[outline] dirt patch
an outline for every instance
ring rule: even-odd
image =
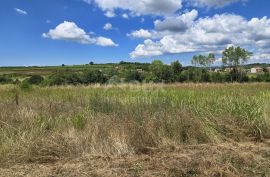
[[[124,176],[131,176],[135,177],[140,176],[154,176],[177,177],[204,176],[209,176],[222,177],[226,176],[230,177],[247,176],[253,177],[254,176],[270,176],[270,142],[258,143],[247,142],[245,143],[204,144],[202,145],[190,145],[174,147],[175,146],[160,148],[161,149],[146,148],[145,154],[131,155],[118,157],[114,156],[98,155],[86,155],[73,159],[63,159],[52,163],[34,164],[36,163],[22,164],[0,164],[0,176],[7,177],[21,177],[25,176],[30,177],[72,177],[101,176],[115,177]]]

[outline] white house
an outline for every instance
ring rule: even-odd
[[[219,72],[223,70],[219,68],[218,68],[217,68],[213,71],[215,72]]]
[[[251,73],[255,74],[258,73],[262,73],[263,71],[263,69],[259,67],[255,67],[257,68],[251,68]]]

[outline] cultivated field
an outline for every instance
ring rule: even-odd
[[[152,85],[86,86],[36,87],[21,90],[14,85],[0,86],[0,176],[133,176],[270,176],[270,84],[196,84]]]

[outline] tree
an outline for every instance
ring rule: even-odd
[[[213,53],[209,53],[208,56],[200,55],[196,56],[198,55],[193,56],[192,63],[196,67],[202,67],[205,69],[197,68],[193,68],[189,70],[188,75],[188,80],[192,80],[196,82],[199,82],[204,81],[209,82],[210,80],[210,76],[206,68],[211,66],[211,64],[213,64],[215,60],[215,55]]]
[[[215,59],[215,55],[213,53],[209,53],[209,55],[208,56],[200,55],[196,56],[198,55],[193,56],[192,63],[194,65],[197,67],[197,66],[206,67],[210,67],[210,65],[214,63]]]
[[[151,64],[149,68],[152,74],[152,80],[155,82],[170,82],[174,80],[173,73],[173,71],[171,67],[167,65],[164,65],[162,61],[158,60],[154,60]]]
[[[92,61],[88,63],[90,64],[88,65],[94,65],[94,62]]]
[[[233,81],[233,75],[236,75],[235,80],[241,81],[243,77],[243,75],[242,70],[240,66],[241,66],[248,61],[248,60],[252,54],[252,53],[248,51],[243,48],[239,47],[239,46],[235,48],[236,47],[232,46],[224,50],[222,54],[223,54],[222,59],[223,64],[233,68],[233,70],[231,74],[231,81]],[[240,79],[238,75],[239,70],[239,66],[240,68]]]
[[[178,75],[177,74],[181,73],[182,69],[182,65],[178,60],[171,63],[171,65],[172,69],[174,73],[174,74]]]

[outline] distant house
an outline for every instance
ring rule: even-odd
[[[233,69],[234,68],[225,68],[225,72],[231,72]]]
[[[263,72],[263,68],[257,67],[253,68],[251,68],[251,73],[255,74],[258,73],[262,73]]]
[[[219,72],[223,70],[219,68],[218,68],[217,68],[213,71],[215,72]]]

